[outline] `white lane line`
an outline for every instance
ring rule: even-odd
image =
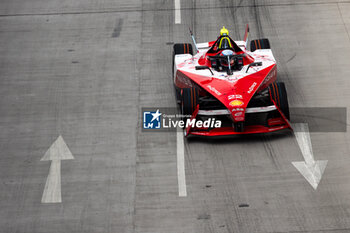
[[[181,4],[180,0],[174,0],[175,10],[175,24],[181,24]]]
[[[184,135],[182,131],[183,130],[178,130],[177,133],[177,166],[178,184],[178,188],[179,196],[182,197],[186,197],[187,195],[186,183],[185,170],[184,151]]]
[[[41,203],[62,203],[61,190],[61,160],[69,160],[74,159],[72,154],[67,145],[63,139],[61,134],[54,143],[50,147],[45,154],[41,160],[42,161],[51,161],[51,164],[48,177],[47,178],[45,186],[42,197]]]
[[[303,123],[297,123],[292,125],[296,139],[301,150],[302,154],[304,158],[304,161],[291,162],[295,167],[304,177],[315,190],[316,190],[320,182],[328,161],[329,160],[319,160],[315,161],[312,146],[308,125],[309,124]]]

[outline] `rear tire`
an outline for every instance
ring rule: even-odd
[[[173,62],[172,71],[174,76],[174,65],[175,55],[182,54],[189,54],[193,55],[193,52],[192,45],[188,43],[176,43],[178,44],[174,44],[173,49]]]
[[[255,50],[264,49],[268,49],[272,48],[270,46],[269,40],[266,38],[262,39],[252,40],[250,44],[250,48],[251,52],[254,52]]]
[[[171,77],[174,77],[174,65],[175,55],[182,54],[189,54],[193,55],[193,52],[192,45],[188,43],[177,43],[179,44],[174,44],[173,49],[173,55],[172,72],[173,76]],[[176,85],[175,87],[175,91],[177,103],[181,103],[180,89],[176,88]]]
[[[174,44],[173,48],[174,54],[174,55],[181,54],[189,54],[193,55],[193,52],[192,45],[188,43],[177,43],[179,44]]]
[[[181,100],[181,111],[183,115],[192,115],[196,108],[199,102],[199,98],[198,89],[194,87],[190,88],[184,88],[182,89]]]
[[[283,82],[274,82],[276,83],[272,83],[269,87],[269,92],[271,97],[282,112],[287,119],[290,120],[290,116],[288,100],[285,85]]]

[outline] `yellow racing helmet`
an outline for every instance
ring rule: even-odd
[[[223,36],[228,36],[229,35],[229,31],[223,26],[223,27],[220,31],[220,35]]]

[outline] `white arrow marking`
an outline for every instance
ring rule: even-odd
[[[179,195],[180,197],[184,197],[187,196],[186,183],[185,171],[184,152],[184,135],[182,129],[178,129],[177,134],[177,164],[178,184],[178,189]]]
[[[181,24],[181,7],[180,3],[181,4],[180,0],[176,0],[174,1],[175,9],[175,24]]]
[[[305,161],[293,162],[292,163],[295,167],[305,178],[315,190],[316,190],[321,180],[324,171],[327,164],[328,160],[321,160],[315,161],[314,158],[308,124],[304,123],[293,124],[293,127],[295,136]]]
[[[74,159],[73,155],[64,141],[61,135],[60,135],[47,151],[43,157],[40,161],[52,161],[51,164],[49,174],[47,178],[44,190],[42,197],[41,203],[62,203],[61,190],[61,160],[69,160]]]

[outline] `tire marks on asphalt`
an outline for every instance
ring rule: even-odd
[[[114,30],[112,34],[112,38],[116,38],[119,37],[121,30],[122,30],[123,20],[122,18],[118,19],[117,18],[116,24]]]

